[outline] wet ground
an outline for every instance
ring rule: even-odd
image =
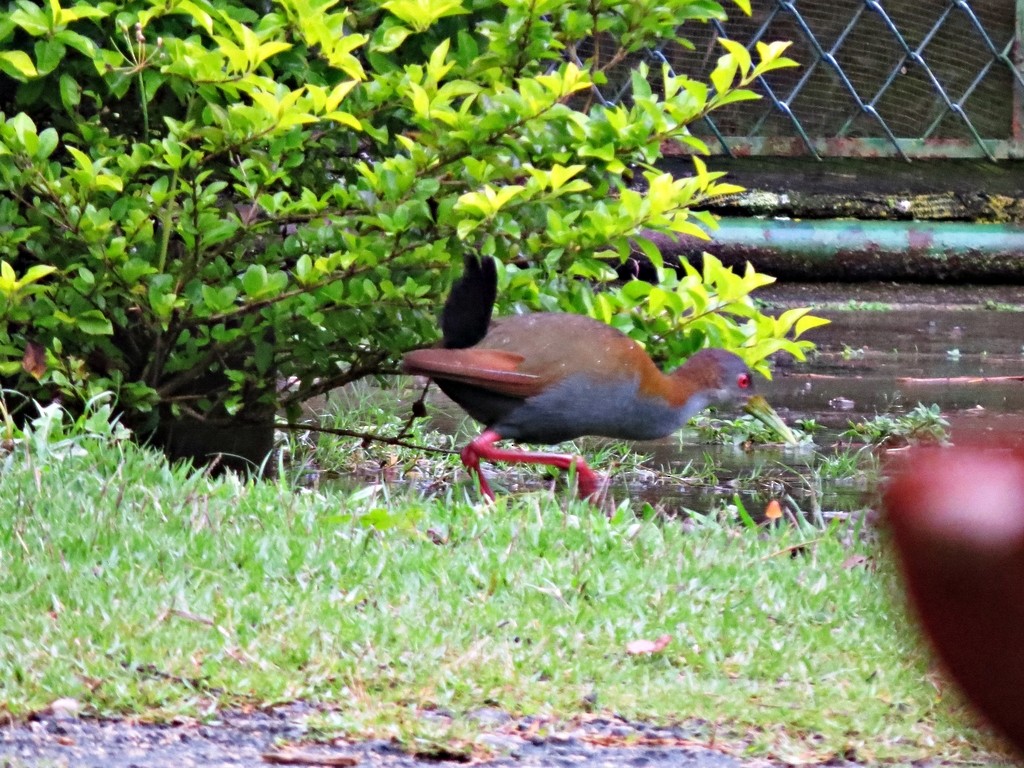
[[[937,286],[873,285],[863,286],[790,284],[768,293],[773,304],[784,306],[819,306],[815,313],[831,319],[833,324],[814,330],[811,337],[818,346],[818,353],[806,364],[784,363],[776,379],[763,387],[776,406],[786,408],[794,418],[813,417],[826,426],[841,429],[848,423],[888,412],[902,413],[920,403],[936,403],[955,426],[987,428],[996,417],[1004,424],[1006,414],[1024,415],[1024,381],[998,378],[1024,375],[1024,287],[989,287],[954,290]]]
[[[806,459],[812,468],[831,452],[856,450],[856,439],[844,434],[852,423],[862,423],[881,415],[903,416],[920,405],[937,406],[948,423],[951,440],[998,440],[1024,445],[1024,287],[947,288],[938,286],[874,285],[795,285],[778,288],[771,295],[774,304],[820,307],[815,311],[833,322],[812,332],[819,351],[805,364],[786,362],[779,366],[775,378],[762,387],[771,402],[791,422],[811,418],[824,427],[814,438],[817,450]],[[841,477],[825,481],[819,502],[827,509],[845,509],[864,502],[865,496]],[[801,455],[782,457],[796,463]]]

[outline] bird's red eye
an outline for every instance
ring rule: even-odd
[[[752,383],[750,375],[747,373],[741,373],[737,378],[737,384],[738,388],[743,389],[749,389]]]

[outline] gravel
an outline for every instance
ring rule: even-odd
[[[770,765],[767,761],[743,760],[688,742],[684,729],[650,727],[614,719],[596,719],[559,728],[546,721],[528,718],[516,720],[503,711],[487,707],[470,714],[482,730],[473,753],[441,750],[415,755],[388,741],[310,743],[303,722],[312,709],[298,703],[263,711],[233,711],[221,713],[216,721],[156,725],[126,719],[100,720],[79,716],[75,706],[56,707],[29,720],[0,727],[0,768],[192,768],[234,768],[279,765],[318,766],[386,766],[424,768],[451,763],[528,768],[547,768],[633,766],[648,768],[752,768]],[[444,713],[432,713],[432,717],[445,717]]]

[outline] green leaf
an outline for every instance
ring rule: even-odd
[[[30,155],[34,155],[38,150],[39,141],[35,124],[28,114],[21,112],[8,120],[7,125],[14,130],[15,136],[23,149]]]
[[[388,0],[381,5],[403,22],[418,32],[424,32],[441,18],[468,13],[462,6],[461,0]]]
[[[405,26],[392,24],[382,28],[379,35],[375,35],[374,42],[374,50],[378,52],[385,53],[391,52],[398,48],[413,31]]]
[[[791,60],[786,58],[782,55],[792,44],[787,41],[774,41],[770,43],[765,43],[759,40],[756,45],[756,49],[759,57],[762,63],[772,63],[778,66],[798,66],[797,62]]]
[[[51,7],[60,11],[54,13],[54,17],[56,24],[61,26],[73,23],[82,19],[93,19],[104,18],[108,16],[108,11],[96,4],[85,3],[81,3],[69,8],[60,8],[55,0],[51,0]]]
[[[364,127],[363,123],[357,118],[349,112],[339,111],[335,110],[327,113],[322,116],[327,119],[358,131],[362,131]]]
[[[35,77],[39,74],[34,63],[28,55],[22,51],[6,51],[0,52],[0,69],[16,79],[23,80],[27,80]]]
[[[70,29],[64,29],[54,35],[54,39],[75,50],[89,58],[98,58],[101,54],[96,44],[89,38],[81,34]]]
[[[745,89],[737,89],[721,93],[715,98],[714,103],[715,109],[720,108],[729,104],[745,101],[759,100],[761,97],[758,93]]]
[[[44,38],[37,41],[34,46],[35,62],[37,70],[37,74],[42,75],[46,74],[54,70],[65,56],[66,48],[58,39],[48,39]]]
[[[90,335],[111,335],[113,332],[113,327],[110,321],[103,313],[98,310],[90,310],[78,315],[75,319],[76,325],[84,332]]]
[[[269,343],[258,343],[255,348],[253,358],[257,373],[264,375],[271,371],[275,357],[275,350],[273,345]]]
[[[297,282],[301,285],[305,286],[310,284],[319,276],[319,272],[314,267],[313,262],[308,254],[303,254],[297,261],[295,265],[295,274]]]
[[[447,60],[450,47],[450,40],[446,37],[431,53],[426,69],[428,81],[433,84],[439,83],[454,65],[454,62],[448,62]]]
[[[728,51],[740,73],[745,77],[750,71],[752,67],[752,63],[750,53],[743,44],[738,41],[720,37],[718,41]]]
[[[216,288],[208,285],[203,285],[201,291],[204,302],[211,311],[215,313],[223,313],[233,308],[239,291],[233,286],[224,286],[220,288]]]
[[[0,293],[9,296],[14,294],[18,287],[18,283],[17,276],[12,266],[6,261],[0,260]]]
[[[48,34],[51,30],[51,20],[49,15],[40,7],[32,3],[26,2],[19,4],[18,9],[12,12],[9,17],[12,22],[32,36],[40,36]]]
[[[207,34],[212,34],[213,30],[213,21],[212,16],[203,9],[196,3],[191,0],[181,0],[175,4],[175,10],[188,15],[205,30]]]
[[[59,83],[59,88],[62,104],[67,112],[72,112],[77,109],[81,101],[82,89],[77,80],[70,75],[65,73],[60,76]]]
[[[710,79],[718,94],[723,95],[728,91],[734,81],[737,70],[737,65],[734,58],[730,55],[726,55],[719,58],[717,65],[713,71],[709,75]]]
[[[647,258],[656,269],[660,271],[664,268],[664,263],[662,254],[658,246],[648,238],[641,235],[637,235],[631,241],[638,246]]]
[[[559,164],[556,164],[551,167],[550,176],[551,189],[556,191],[563,187],[568,180],[585,170],[585,165],[579,164],[566,167]],[[591,186],[588,183],[584,188]],[[573,191],[581,191],[577,189]]]
[[[164,323],[171,317],[178,299],[177,293],[171,290],[170,274],[157,274],[152,279],[148,288],[148,299],[153,314]]]
[[[57,268],[54,266],[42,264],[38,264],[30,267],[16,283],[16,287],[22,287],[36,282],[56,272]],[[44,134],[53,130],[47,129]]]
[[[57,132],[53,127],[43,130],[39,135],[39,140],[37,149],[34,155],[34,159],[39,160],[44,160],[50,156],[58,146],[59,140]]]
[[[249,297],[254,298],[258,298],[267,290],[268,280],[268,274],[265,266],[257,264],[249,267],[243,275],[241,279],[242,288]]]
[[[410,83],[408,87],[411,97],[411,101],[414,113],[418,117],[425,119],[429,119],[430,107],[430,98],[425,89],[421,86],[415,83]]]

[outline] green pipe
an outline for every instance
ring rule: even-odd
[[[659,240],[666,252],[692,256],[707,250],[733,266],[748,261],[760,270],[781,277],[800,279],[887,280],[1013,282],[1024,283],[1024,226],[1008,224],[982,224],[950,222],[758,219],[726,217],[720,219],[718,228],[710,231],[712,241],[703,243],[693,238],[674,246]]]

